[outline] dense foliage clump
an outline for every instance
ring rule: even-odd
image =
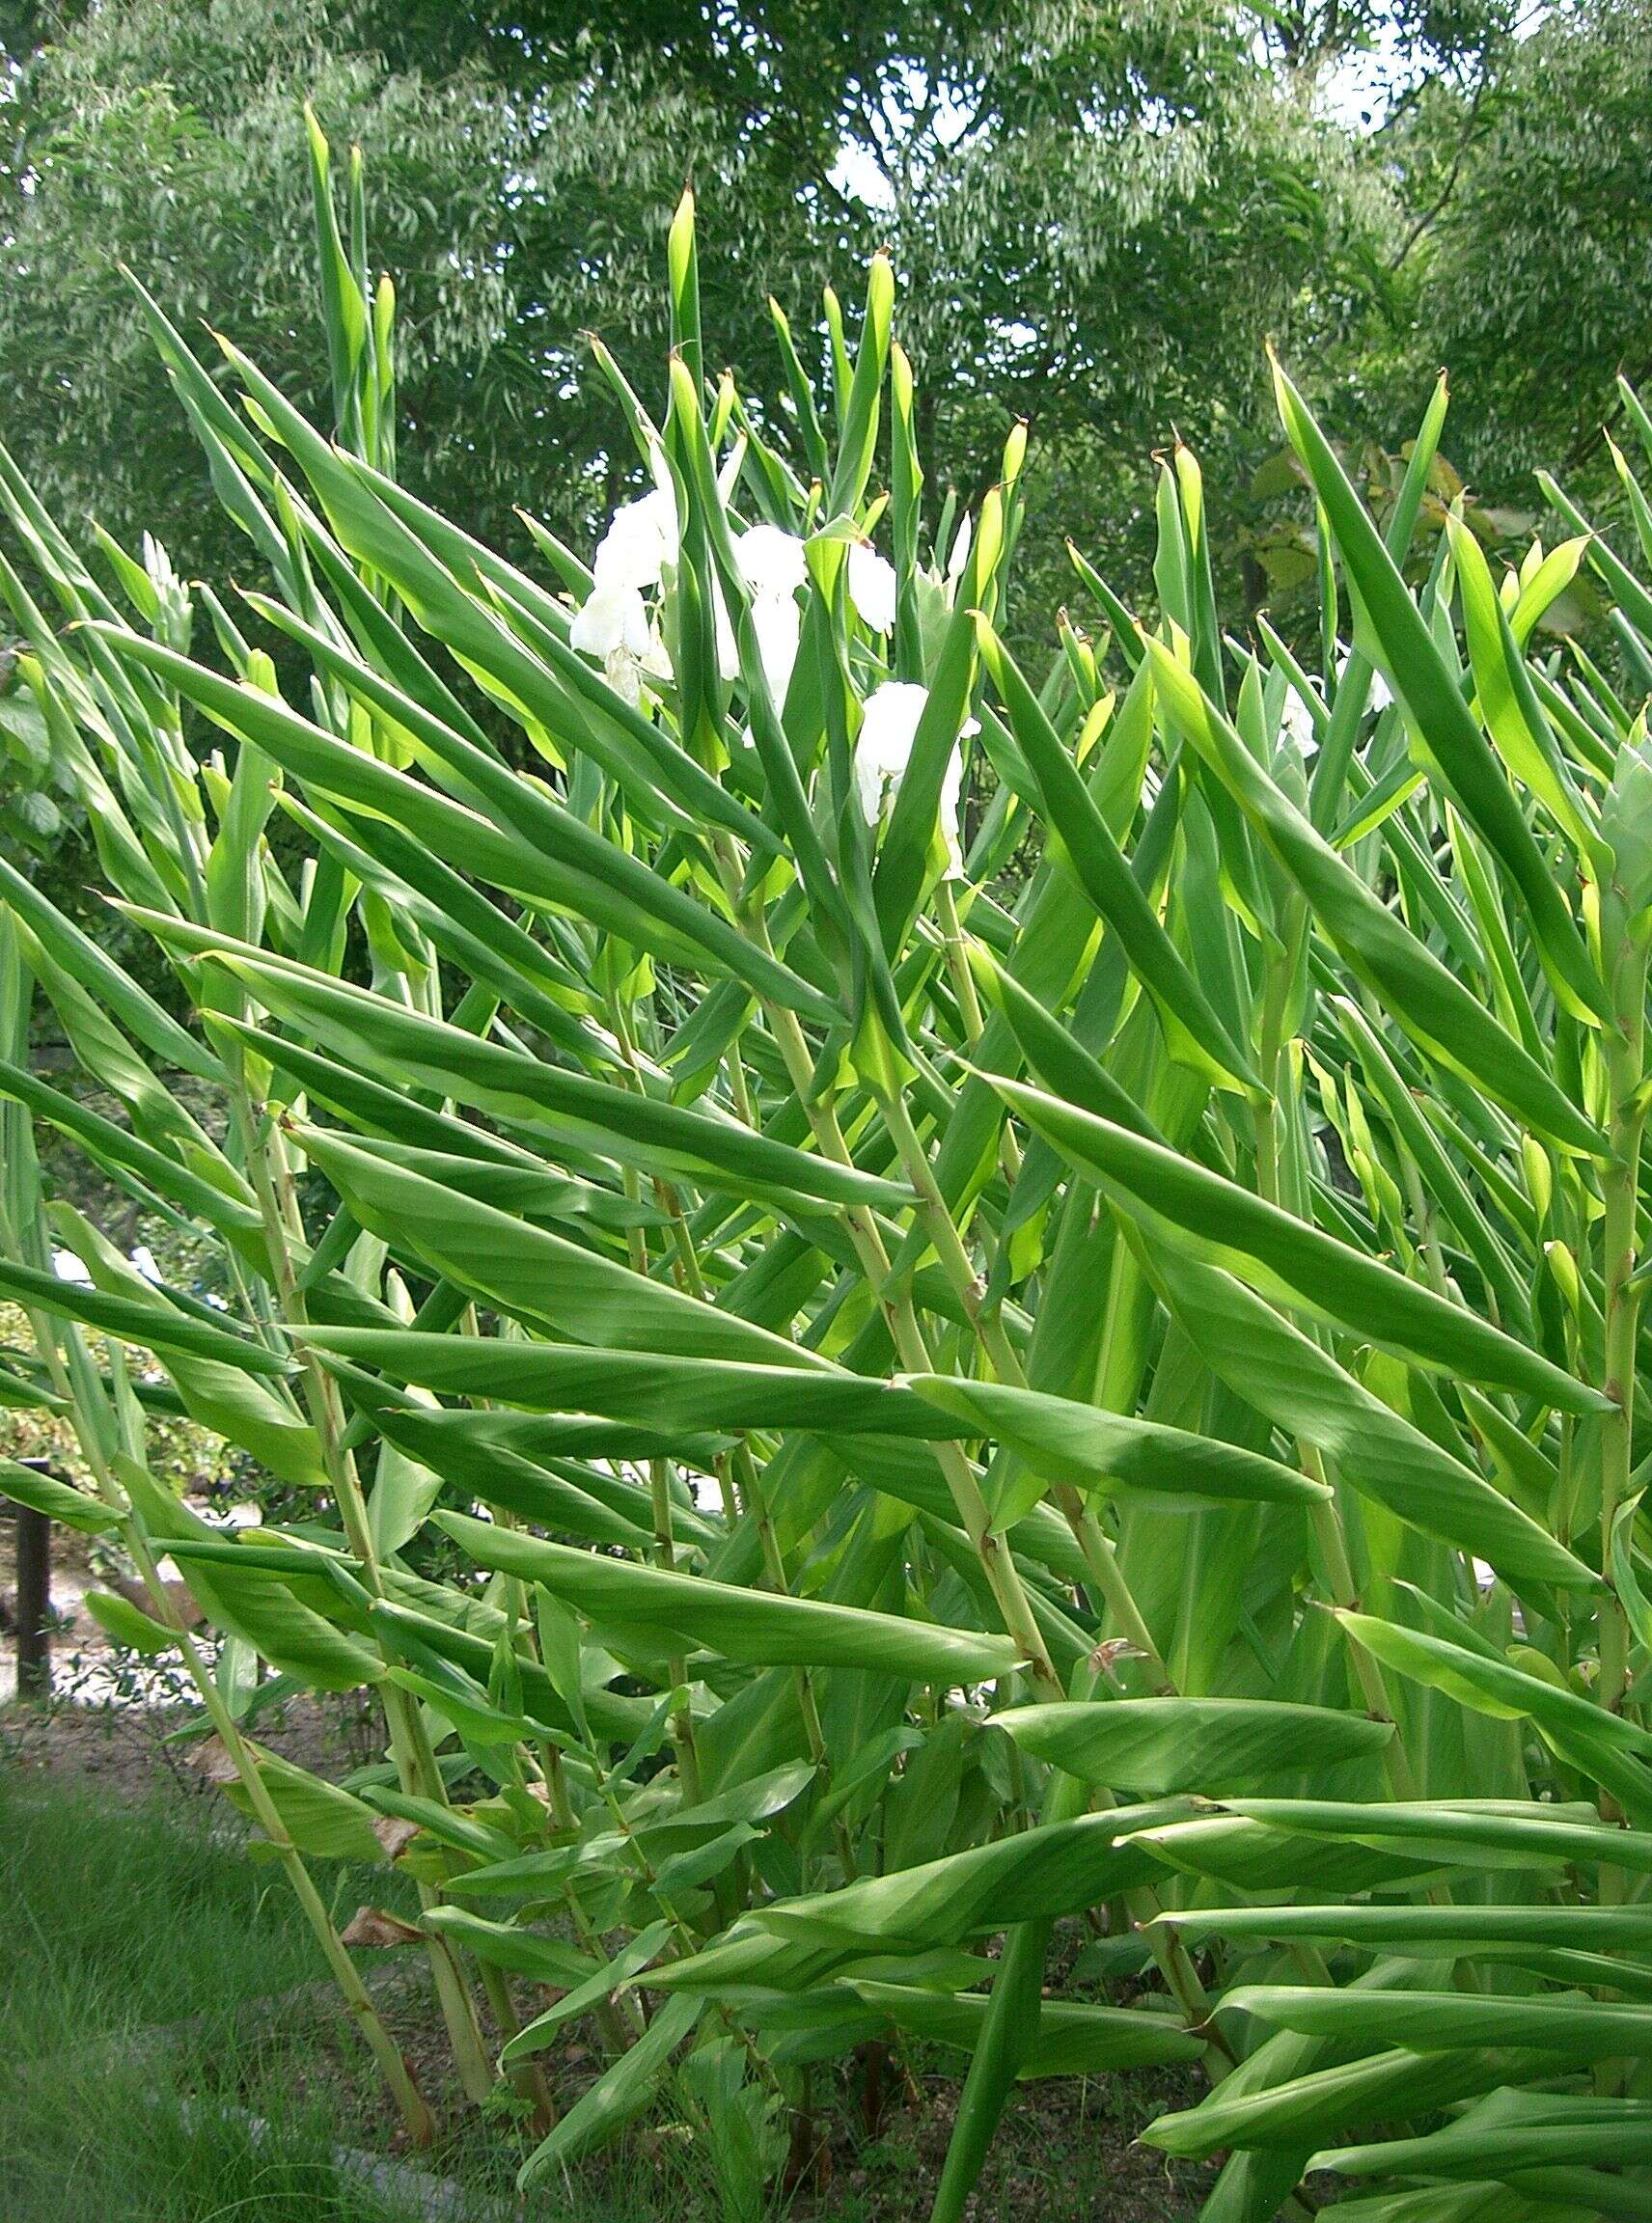
[[[1179,446],[1157,481],[1159,619],[1145,625],[1076,552],[1097,630],[1063,619],[1031,678],[1001,636],[1027,443],[1012,433],[997,482],[965,510],[926,498],[919,401],[880,257],[852,349],[834,307],[823,395],[778,322],[785,433],[708,370],[690,202],[671,229],[668,369],[656,413],[595,344],[649,489],[616,508],[590,563],[537,522],[521,563],[468,535],[398,483],[390,288],[369,285],[358,182],[343,231],[315,132],[336,439],[226,342],[237,407],[152,303],[151,336],[263,586],[235,599],[104,539],[95,572],[7,460],[0,488],[15,540],[68,624],[5,569],[42,745],[90,821],[109,893],[171,969],[170,1009],[14,869],[0,871],[0,1288],[32,1327],[0,1386],[73,1423],[88,1487],[7,1468],[6,1489],[127,1552],[150,1597],[96,1602],[123,1640],[184,1656],[226,1787],[284,1867],[413,2134],[430,2123],[310,1870],[333,1858],[392,1862],[419,1887],[418,1922],[465,2091],[482,2103],[504,2072],[540,2122],[530,2182],[653,2105],[701,2142],[741,2215],[778,2180],[815,2062],[921,2038],[956,2053],[965,2084],[935,2214],[958,2217],[1015,2081],[1188,2065],[1209,2091],[1147,2133],[1173,2155],[1226,2155],[1207,2214],[1290,2213],[1310,2170],[1378,2182],[1364,2218],[1632,2213],[1647,2192],[1645,1878],[1652,1870],[1640,1246],[1652,798],[1643,712],[1538,629],[1587,563],[1632,671],[1652,670],[1652,596],[1589,527],[1499,577],[1436,474],[1443,384],[1378,519],[1286,374],[1274,373],[1283,435],[1317,501],[1321,651],[1308,671],[1264,620],[1253,645],[1219,627],[1201,471]],[[206,1230],[222,1265],[218,1304],[158,1276],[39,1180],[36,1125],[57,1128],[148,1207]],[[295,1493],[293,1516],[232,1537],[180,1503],[151,1462],[151,1413],[184,1412]],[[383,1758],[330,1784],[260,1745],[269,1687],[373,1693]],[[46,1011],[124,1115],[106,1118],[31,1070],[31,1025]],[[554,2123],[537,2061],[594,2012],[607,2059]],[[1052,1928],[1079,1916],[1097,1934],[1077,1987],[1044,1995]],[[160,1559],[179,1566],[211,1633],[182,1627]]]

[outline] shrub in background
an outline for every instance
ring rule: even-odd
[[[396,484],[390,288],[370,288],[356,192],[341,232],[320,134],[312,135],[337,417],[329,438],[225,342],[238,406],[158,314],[154,341],[266,584],[235,600],[102,542],[99,576],[2,465],[11,526],[69,623],[60,630],[6,564],[32,697],[120,906],[164,951],[195,1019],[183,1027],[14,872],[3,876],[4,1294],[27,1308],[37,1348],[8,1358],[4,1392],[71,1413],[95,1492],[8,1471],[10,1491],[182,1570],[219,1643],[105,1600],[118,1634],[185,1651],[234,1796],[286,1867],[415,2135],[428,2117],[308,1872],[331,1854],[392,1858],[419,1880],[422,1935],[466,2091],[491,2091],[479,1991],[542,2134],[527,2182],[659,2103],[705,2144],[734,2213],[757,2210],[816,2063],[911,2034],[957,2050],[965,2086],[935,2214],[957,2217],[1016,2080],[1195,2064],[1210,2090],[1147,2133],[1171,2154],[1228,2154],[1205,2212],[1225,2222],[1296,2210],[1310,2168],[1378,2185],[1347,2209],[1369,2219],[1637,2213],[1649,2189],[1652,1869],[1640,1249],[1652,788],[1643,720],[1588,661],[1543,651],[1536,626],[1585,559],[1613,601],[1626,672],[1652,674],[1649,591],[1588,530],[1500,581],[1459,518],[1440,512],[1426,590],[1403,585],[1446,407],[1442,386],[1380,530],[1282,370],[1280,413],[1321,517],[1321,668],[1221,633],[1193,454],[1160,472],[1159,625],[1141,626],[1077,553],[1101,636],[1060,619],[1049,671],[1025,676],[996,631],[1016,531],[1020,436],[976,514],[930,519],[887,263],[873,261],[857,345],[829,297],[830,393],[813,394],[778,312],[792,420],[756,424],[701,334],[691,204],[671,233],[672,363],[656,418],[599,346],[650,489],[616,513],[592,567],[533,522],[530,568],[469,540]],[[41,1197],[31,1130],[56,1125],[147,1207],[208,1230],[236,1301],[223,1311],[144,1276],[84,1217]],[[232,1538],[196,1519],[145,1463],[149,1413],[181,1408],[305,1494],[308,1517]],[[290,1687],[375,1693],[385,1758],[339,1787],[261,1748],[260,1708]],[[106,1121],[28,1070],[37,996],[128,1118]],[[568,2021],[595,2011],[608,2060],[559,2122],[536,2066]],[[1069,1995],[1042,1995],[1052,1925],[1083,1913],[1096,1929]],[[223,1110],[211,1134],[168,1084],[183,1071]],[[439,1534],[464,1572],[421,1576]]]

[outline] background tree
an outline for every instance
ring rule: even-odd
[[[1532,14],[1515,0],[618,0],[616,5],[364,0],[85,0],[2,9],[11,127],[0,155],[0,346],[10,444],[60,510],[129,536],[140,516],[188,569],[234,570],[246,561],[199,499],[200,474],[117,266],[126,261],[186,328],[230,313],[257,358],[311,406],[322,402],[323,368],[308,268],[310,214],[295,100],[308,92],[336,139],[365,148],[373,256],[397,275],[402,338],[403,467],[409,481],[482,535],[509,539],[521,503],[583,546],[635,464],[604,382],[588,375],[578,334],[592,329],[648,382],[667,344],[656,305],[665,221],[685,175],[698,185],[707,316],[760,409],[782,410],[780,370],[762,296],[775,295],[817,365],[819,288],[885,243],[901,278],[900,328],[928,400],[921,436],[931,488],[984,484],[1014,416],[1033,422],[1020,588],[1030,611],[1050,603],[1071,533],[1131,591],[1149,595],[1150,451],[1178,431],[1198,446],[1229,510],[1212,518],[1235,615],[1300,576],[1308,505],[1265,467],[1274,449],[1261,342],[1273,335],[1343,438],[1378,462],[1410,436],[1438,364],[1451,363],[1456,396],[1446,452],[1488,497],[1530,507],[1533,459],[1571,449],[1574,482],[1595,495],[1611,483],[1594,435],[1620,362],[1645,368],[1652,19],[1644,0],[1580,0]]]

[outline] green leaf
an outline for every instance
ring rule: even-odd
[[[1602,1394],[1473,1312],[1152,1139],[1021,1084],[996,1079],[992,1084],[1007,1104],[1142,1224],[1144,1237],[1156,1244],[1173,1240],[1192,1255],[1236,1274],[1272,1300],[1299,1306],[1445,1371],[1530,1395],[1556,1411],[1597,1414],[1609,1406]]]
[[[991,1724],[1034,1757],[1090,1783],[1152,1797],[1187,1792],[1218,1798],[1256,1791],[1271,1777],[1303,1775],[1379,1759],[1393,1736],[1392,1725],[1345,1713],[1268,1699],[1173,1697],[1016,1707],[993,1715]]]
[[[591,1619],[620,1634],[703,1645],[722,1657],[750,1663],[862,1667],[942,1687],[988,1680],[1014,1667],[1018,1655],[1010,1638],[923,1625],[899,1616],[740,1587],[603,1557],[455,1514],[438,1513],[433,1520],[478,1562],[539,1583]]]
[[[1380,665],[1464,812],[1489,845],[1520,891],[1534,930],[1537,948],[1559,1000],[1579,1018],[1607,1020],[1611,1002],[1548,864],[1528,829],[1517,801],[1442,657],[1426,622],[1326,439],[1294,387],[1275,363],[1276,393],[1287,435],[1312,480],[1347,568],[1363,646]]]
[[[1268,1418],[1335,1460],[1346,1482],[1419,1530],[1486,1559],[1514,1584],[1528,1580],[1565,1587],[1598,1587],[1599,1578],[1530,1518],[1352,1378],[1336,1361],[1235,1278],[1190,1257],[1143,1246],[1137,1254],[1212,1371]]]
[[[1002,643],[983,620],[980,627],[981,653],[1005,704],[1036,785],[1032,800],[1060,841],[1065,861],[1103,921],[1117,936],[1132,968],[1150,994],[1171,1054],[1224,1087],[1253,1092],[1261,1086],[1245,1053],[1236,1045],[1170,938],[1120,852],[1069,755]]]
[[[11,1458],[0,1456],[0,1496],[43,1514],[53,1521],[86,1534],[107,1533],[120,1525],[117,1512],[94,1496],[58,1479],[54,1474],[25,1466]]]
[[[908,1386],[935,1407],[1018,1453],[1032,1470],[1033,1484],[1011,1489],[995,1525],[1009,1526],[1038,1495],[1037,1476],[1103,1494],[1143,1494],[1164,1507],[1253,1502],[1309,1504],[1323,1498],[1326,1491],[1299,1471],[1225,1441],[1009,1386],[941,1376],[913,1376]]]
[[[1475,1084],[1570,1152],[1599,1154],[1605,1139],[1538,1061],[1504,1030],[1483,1005],[1407,927],[1379,901],[1256,762],[1233,727],[1180,664],[1157,643],[1147,644],[1160,699],[1177,731],[1221,780],[1279,864],[1297,882],[1320,925],[1351,971],[1370,987],[1429,1057]]]

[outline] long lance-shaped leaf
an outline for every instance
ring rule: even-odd
[[[1557,995],[1575,1016],[1600,1021],[1611,1017],[1610,1000],[1546,860],[1533,839],[1517,801],[1403,579],[1324,435],[1294,387],[1276,362],[1275,381],[1281,420],[1326,511],[1371,638],[1361,645],[1373,654],[1440,768],[1455,799],[1519,889],[1534,929],[1536,945]]]
[[[671,372],[672,396],[671,424],[675,453],[680,456],[686,511],[709,559],[702,577],[685,562],[679,563],[679,593],[685,586],[708,598],[721,590],[734,638],[747,701],[750,734],[762,767],[769,810],[785,834],[795,866],[823,925],[848,945],[857,939],[840,884],[830,863],[804,790],[799,764],[786,734],[761,655],[752,613],[752,597],[741,566],[717,480],[698,391],[682,361],[674,357]]]
[[[1078,2002],[1036,2001],[1013,2074],[1022,2082],[1061,2075],[1090,2074],[1122,2068],[1196,2063],[1203,2056],[1205,2041],[1162,2014]],[[987,1998],[850,1977],[846,1980],[860,1998],[882,2011],[896,2027],[935,2043],[974,2050],[987,2019]]]
[[[640,1421],[664,1431],[796,1428],[941,1439],[952,1433],[947,1417],[903,1386],[866,1377],[800,1365],[743,1364],[652,1353],[347,1329],[313,1330],[307,1337],[317,1349],[364,1363],[445,1394],[482,1395],[546,1412],[586,1413]]]
[[[1353,972],[1370,986],[1429,1057],[1458,1073],[1569,1151],[1591,1155],[1604,1151],[1604,1137],[1542,1066],[1500,1026],[1479,1001],[1377,899],[1264,771],[1222,712],[1207,700],[1194,678],[1160,644],[1147,644],[1159,694],[1175,727],[1228,788],[1276,859],[1302,889],[1319,924]]]
[[[1366,1080],[1422,1176],[1424,1189],[1434,1207],[1450,1222],[1497,1295],[1505,1318],[1517,1321],[1529,1319],[1529,1299],[1501,1240],[1491,1227],[1460,1171],[1418,1109],[1388,1047],[1352,1000],[1334,996],[1328,1003],[1358,1056]]]
[[[1545,1904],[1402,1905],[1361,1904],[1187,1908],[1155,1917],[1195,1938],[1209,1936],[1268,1941],[1303,1940],[1372,1950],[1404,1950],[1423,1959],[1441,1955],[1471,1957],[1477,1946],[1513,1945],[1642,1953],[1652,1948],[1652,1907]]]
[[[1344,1611],[1337,1616],[1357,1643],[1392,1670],[1446,1693],[1470,1710],[1502,1719],[1530,1719],[1554,1750],[1612,1793],[1633,1818],[1643,1825],[1652,1818],[1652,1734],[1569,1690],[1515,1667],[1506,1660],[1367,1615]]]
[[[21,1068],[0,1059],[0,1094],[26,1106],[36,1115],[73,1137],[97,1162],[129,1170],[171,1202],[226,1231],[263,1239],[263,1222],[250,1191],[224,1160],[224,1186],[202,1175]]]
[[[348,832],[286,794],[280,800],[286,813],[367,887],[411,917],[442,954],[459,966],[473,982],[484,982],[564,1052],[586,1064],[623,1064],[620,1046],[574,1015],[588,1001],[558,962],[498,906],[383,818],[337,810]]]
[[[152,1302],[142,1302],[62,1281],[55,1275],[0,1259],[0,1294],[20,1304],[87,1326],[123,1341],[162,1352],[179,1351],[257,1374],[279,1377],[291,1371],[291,1362],[262,1345],[191,1317],[157,1296]]]
[[[275,1666],[316,1688],[345,1691],[374,1682],[383,1672],[378,1655],[338,1628],[292,1593],[283,1577],[249,1560],[237,1565],[239,1550],[159,1484],[138,1462],[118,1454],[113,1465],[151,1543],[167,1547],[215,1549],[224,1556],[188,1560],[188,1585],[203,1609],[218,1627],[244,1639]]]
[[[828,1962],[861,1956],[879,1945],[940,1946],[1043,1918],[1069,1914],[1156,1880],[1161,1872],[1134,1838],[1185,1810],[1185,1803],[1161,1802],[1045,1824],[910,1868],[853,1882],[839,1889],[774,1902],[756,1910],[738,1932],[690,1958],[650,1971],[649,1989],[715,1991],[765,1965],[782,1972],[811,1965],[796,1948],[815,1948]]]
[[[248,1452],[273,1474],[298,1488],[326,1489],[328,1478],[315,1430],[266,1378],[231,1364],[175,1348],[164,1352],[168,1372],[189,1415]],[[49,1209],[51,1227],[86,1264],[99,1292],[142,1305],[156,1301],[174,1309],[169,1300],[153,1290],[128,1260],[77,1212],[61,1200]]]
[[[402,774],[324,732],[264,691],[224,678],[152,642],[106,627],[111,645],[131,660],[160,672],[226,729],[252,742],[308,784],[376,812],[525,897],[561,908],[586,909],[613,931],[635,939],[641,917],[653,921],[691,964],[703,961],[797,1010],[830,1020],[837,1007],[789,969],[753,947],[724,917],[697,903],[629,853],[603,838],[543,792],[513,782],[514,817],[526,833],[513,834],[496,822],[489,841],[486,822]]]
[[[1607,851],[1537,699],[1485,558],[1472,531],[1455,517],[1447,516],[1446,529],[1456,568],[1478,708],[1497,747],[1514,775],[1537,797],[1578,853],[1598,874],[1611,869]]]
[[[588,1336],[609,1347],[711,1357],[789,1367],[829,1364],[796,1345],[550,1232],[453,1192],[330,1133],[304,1126],[297,1131],[305,1152],[323,1170],[361,1223],[393,1245],[405,1246],[453,1283],[576,1340]]]
[[[1237,1046],[1169,937],[1115,840],[1076,767],[1028,684],[992,629],[982,620],[978,629],[982,655],[1006,710],[1033,779],[1034,792],[1030,797],[1060,842],[1068,864],[1104,923],[1116,934],[1132,968],[1151,997],[1172,1055],[1192,1064],[1222,1087],[1253,1090],[1260,1086],[1246,1054]]]
[[[1310,782],[1310,817],[1317,828],[1328,835],[1341,803],[1359,725],[1367,701],[1372,666],[1356,645],[1337,678],[1330,720],[1312,768]],[[1398,494],[1384,530],[1384,543],[1396,563],[1403,563],[1412,540],[1437,453],[1448,403],[1447,380],[1444,372],[1438,379],[1412,450]]]
[[[466,1494],[545,1528],[632,1550],[653,1548],[653,1512],[649,1492],[610,1469],[614,1462],[672,1457],[711,1469],[729,1439],[673,1436],[574,1416],[550,1419],[516,1412],[457,1410],[394,1403],[383,1383],[335,1359],[331,1363],[352,1403],[371,1412],[376,1432],[425,1468]],[[708,1545],[719,1532],[678,1504],[673,1508],[675,1532],[684,1542]]]
[[[99,1004],[104,1006],[155,1057],[211,1082],[223,1078],[209,1050],[181,1027],[112,958],[0,856],[0,902],[10,905],[37,935],[66,972]]]
[[[1261,1699],[1176,1697],[1134,1699],[1106,1703],[1059,1703],[1008,1709],[994,1715],[991,1723],[1031,1755],[1087,1782],[1156,1797],[1185,1792],[1217,1798],[1255,1791],[1270,1777],[1300,1778],[1340,1766],[1379,1761],[1393,1733],[1391,1725],[1335,1710]]]
[[[1555,1410],[1586,1415],[1610,1408],[1605,1396],[1470,1311],[1160,1143],[1024,1084],[999,1079],[992,1084],[1071,1164],[1097,1180],[1104,1193],[1141,1220],[1148,1235],[1162,1238],[1168,1226],[1189,1252],[1236,1274],[1276,1301],[1303,1305],[1371,1339],[1448,1372],[1533,1396]]]
[[[1485,2216],[1496,2210],[1478,2197],[1487,2178],[1495,2182],[1494,2200],[1509,2214],[1518,2212],[1507,2205],[1511,2183],[1578,2195],[1582,2204],[1571,2212],[1637,2217],[1645,2209],[1649,2189],[1642,2167],[1632,2176],[1611,2174],[1628,2164],[1652,2162],[1652,2107],[1644,2100],[1612,2096],[1555,2095],[1513,2089],[1493,2095],[1428,2134],[1329,2149],[1311,2157],[1309,2166],[1344,2175],[1474,2182],[1473,2197]],[[1566,2164],[1592,2165],[1560,2184],[1557,2172]],[[1430,2194],[1436,2215],[1449,2216],[1447,2203]],[[1457,2199],[1458,2213],[1469,2213],[1466,2200]],[[1555,2206],[1549,2212],[1556,2217],[1568,2210]]]
[[[1494,1863],[1506,1867],[1540,1866],[1549,1862],[1616,1866],[1652,1876],[1652,1831],[1615,1827],[1585,1807],[1559,1808],[1495,1800],[1418,1801],[1368,1803],[1246,1797],[1225,1801],[1234,1812],[1268,1827],[1333,1841],[1350,1840],[1381,1850],[1412,1851],[1430,1860],[1476,1868]]]
[[[1513,2046],[1562,2056],[1568,2063],[1581,2065],[1620,2053],[1638,2056],[1652,2052],[1652,2006],[1450,1992],[1345,1993],[1333,1988],[1245,1986],[1226,1994],[1223,2009],[1253,2015],[1271,2023],[1310,2035],[1356,2037],[1368,2045],[1402,2045],[1413,2052],[1439,2053],[1475,2045]]]
[[[1172,1250],[1155,1250],[1137,1241],[1140,1261],[1211,1370],[1272,1421],[1333,1459],[1351,1487],[1382,1503],[1408,1524],[1488,1560],[1514,1584],[1528,1580],[1566,1587],[1599,1587],[1599,1577],[1491,1486],[1358,1383],[1327,1353],[1231,1275]]]
[[[895,288],[893,269],[887,255],[874,254],[868,266],[867,303],[856,362],[843,417],[837,462],[830,488],[829,505],[835,513],[851,514],[858,508],[871,467],[876,443],[883,377],[888,355]]]
[[[548,1121],[591,1150],[613,1152],[620,1138],[634,1143],[640,1162],[700,1181],[729,1185],[736,1192],[885,1206],[908,1200],[902,1187],[770,1139],[730,1120],[689,1110],[556,1067],[297,963],[154,914],[128,912],[165,943],[227,966],[274,1014],[302,1028],[347,1061],[364,1064],[404,1086],[408,1080],[510,1120]]]
[[[524,2163],[518,2177],[519,2187],[526,2192],[546,2174],[610,2138],[617,2129],[653,2101],[674,2051],[689,2038],[703,2010],[702,2002],[689,1998],[673,1999],[652,2020],[644,2035],[612,2064],[582,2095]]]
[[[565,705],[543,687],[535,698],[535,707],[548,716],[570,750],[598,743],[590,753],[610,758],[618,746],[628,744],[623,787],[647,824],[688,831],[708,823],[720,826],[767,855],[779,846],[770,829],[653,725],[634,711],[548,627],[521,612],[518,622],[532,624],[535,648],[567,682],[571,700]],[[491,773],[477,759],[492,753],[475,746],[475,736],[455,731],[453,709],[421,670],[419,696],[266,596],[251,595],[248,603],[307,650],[356,700],[403,727],[421,754],[497,796],[515,782],[515,776],[496,763]],[[391,651],[386,645],[409,678],[408,650]],[[637,790],[650,774],[658,778],[658,793]],[[648,736],[641,752],[636,748],[639,732]],[[644,770],[638,759],[662,758]],[[504,609],[508,618],[520,607],[512,602]],[[365,631],[365,614],[352,614]]]
[[[1322,1486],[1283,1464],[1215,1438],[1115,1413],[1036,1390],[939,1375],[910,1377],[910,1387],[961,1423],[1016,1451],[1038,1475],[1100,1493],[1140,1493],[1166,1505],[1247,1502],[1311,1505],[1327,1495]],[[1027,1508],[1014,1493],[1000,1513],[1001,1524],[1011,1524]]]
[[[625,1635],[700,1644],[725,1658],[749,1663],[859,1667],[943,1686],[982,1681],[1009,1671],[1019,1662],[1015,1644],[1005,1637],[939,1628],[874,1611],[744,1588],[614,1560],[454,1514],[440,1513],[434,1519],[476,1562],[537,1582],[599,1624]]]
[[[66,1526],[87,1534],[106,1534],[118,1528],[120,1517],[111,1505],[60,1480],[49,1472],[38,1471],[8,1457],[0,1456],[0,1496],[38,1512]]]

